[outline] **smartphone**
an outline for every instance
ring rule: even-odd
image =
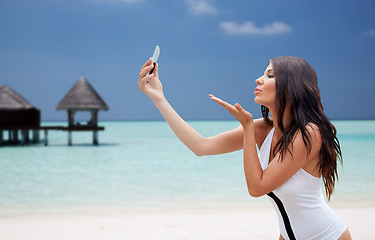
[[[148,74],[152,74],[155,67],[155,63],[156,63],[160,54],[160,49],[158,45],[155,47],[155,48],[152,58],[152,63],[154,66]]]

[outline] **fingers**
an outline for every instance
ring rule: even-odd
[[[152,73],[157,77],[158,77],[158,63],[155,63],[155,65]]]
[[[149,83],[149,82],[154,76],[154,74],[150,74],[140,79],[138,83],[138,86],[141,90],[142,88],[142,86],[148,83]]]
[[[248,112],[242,108],[242,106],[238,103],[237,102],[234,106],[240,114],[247,114]]]
[[[211,94],[209,94],[210,98],[216,102],[223,106],[227,106],[228,105],[233,106],[231,105],[228,103],[227,103],[224,101],[218,98]]]
[[[141,70],[139,75],[138,86],[141,90],[145,88],[143,87],[147,85],[146,84],[150,82],[150,80],[154,77],[158,77],[158,64],[156,63],[152,63],[152,58],[150,58],[143,66]],[[152,70],[154,71],[151,71]],[[148,74],[149,73],[151,74]]]
[[[225,108],[230,111],[233,111],[235,109],[234,106],[233,106],[230,104],[218,98],[211,94],[209,94],[210,98]]]
[[[236,103],[234,106],[236,109],[240,111],[244,111],[244,110],[240,105],[239,103]]]
[[[147,73],[151,71],[152,68],[153,70],[154,65],[150,63],[151,64],[143,68],[142,69],[139,75],[140,78],[143,78]]]
[[[230,107],[232,110],[233,108],[233,107],[240,111],[246,111],[240,106],[241,105],[237,103],[233,106],[230,104],[218,98],[211,94],[209,94],[209,97],[213,100],[220,104],[220,105]]]
[[[140,78],[141,76],[143,77],[148,72],[152,69],[153,65],[152,64],[152,58],[149,58],[142,67],[140,71]],[[146,70],[147,68],[148,70],[148,71]]]
[[[234,105],[240,115],[241,114],[244,118],[245,116],[246,121],[252,121],[253,119],[253,118],[252,114],[248,112],[240,106],[241,105],[237,103]]]
[[[243,109],[239,103],[234,104],[234,106],[218,98],[211,94],[209,94],[209,97],[213,100],[218,103],[230,112],[236,119],[240,121],[242,125],[243,125],[247,124],[253,120],[252,115],[244,109]]]
[[[142,72],[143,68],[144,68],[152,63],[152,57],[148,59],[142,67],[141,70]]]

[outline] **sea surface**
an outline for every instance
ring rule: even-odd
[[[12,216],[34,214],[63,213],[92,213],[105,212],[123,214],[132,214],[165,211],[186,211],[247,209],[267,207],[272,208],[267,197],[251,198],[247,191],[243,172],[242,151],[221,155],[197,157],[179,141],[164,121],[143,121],[138,122],[100,122],[106,129],[99,133],[99,146],[92,146],[92,133],[73,132],[73,146],[67,146],[67,133],[60,131],[49,131],[49,146],[44,146],[43,142],[35,145],[19,146],[0,146],[0,216]],[[330,204],[334,206],[355,207],[375,206],[375,121],[334,121],[343,152],[344,163],[343,167],[339,166],[339,180]],[[205,137],[211,136],[234,128],[240,125],[235,121],[189,121],[190,125]],[[66,122],[43,122],[42,126],[66,125]],[[41,131],[40,136],[42,141],[45,134]]]

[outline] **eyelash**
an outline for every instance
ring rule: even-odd
[[[268,75],[269,78],[274,78],[274,75],[270,75],[272,74]]]

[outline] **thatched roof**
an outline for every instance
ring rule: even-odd
[[[85,110],[108,110],[108,107],[104,101],[89,83],[83,75],[80,78],[70,90],[60,102],[57,107],[58,110],[64,109]]]
[[[20,95],[8,86],[4,85],[0,87],[0,110],[19,110],[36,109],[38,108],[36,108]]]

